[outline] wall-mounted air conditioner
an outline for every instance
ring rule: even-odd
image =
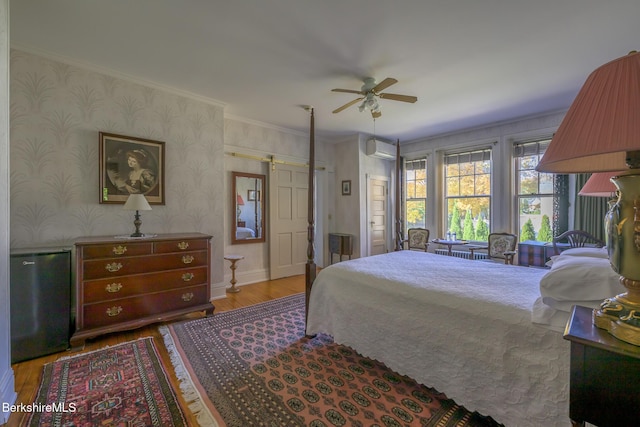
[[[391,160],[395,159],[396,155],[396,146],[390,143],[385,142],[375,139],[369,139],[366,144],[366,154],[370,156],[379,158],[384,159]]]

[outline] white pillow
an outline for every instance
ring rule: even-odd
[[[572,248],[562,251],[559,256],[584,256],[602,258],[608,258],[608,254],[606,246],[602,248],[588,247],[578,247],[576,248]]]
[[[614,272],[611,267],[608,259],[588,256],[560,256],[555,259],[551,268],[542,278],[540,282],[540,292],[542,297],[550,297],[557,301],[596,301],[612,297],[625,291],[625,289],[619,282],[620,275]]]
[[[554,255],[549,258],[551,259],[544,264],[548,267],[551,267],[556,260],[560,257],[565,256],[581,256],[601,258],[608,258],[608,252],[606,247],[601,248],[587,247],[580,247],[576,248],[571,248],[563,251],[558,255]]]

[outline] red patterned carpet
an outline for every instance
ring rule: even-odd
[[[307,426],[311,427],[336,426],[436,426],[440,427],[465,426],[498,426],[491,418],[470,412],[436,391],[397,374],[378,362],[363,357],[348,347],[335,344],[329,336],[320,335],[311,339],[304,337],[304,294],[299,294],[245,308],[216,314],[212,317],[173,324],[161,329],[186,397],[203,426]]]
[[[33,426],[75,426],[79,427],[110,426],[185,426],[186,422],[157,353],[152,338],[145,338],[59,360],[44,366],[43,377],[28,425]]]

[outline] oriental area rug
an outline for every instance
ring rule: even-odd
[[[35,401],[30,409],[31,415],[28,422],[28,426],[76,426],[80,427],[111,426],[185,426],[186,422],[156,349],[152,338],[141,339],[58,360],[44,366],[42,382]]]
[[[304,294],[298,294],[243,308],[215,314],[211,317],[172,324],[160,327],[182,388],[183,394],[202,426],[238,427],[253,426],[307,426],[311,427],[352,426],[390,427],[401,426],[436,426],[440,427],[499,426],[493,419],[465,409],[435,390],[419,384],[407,377],[399,375],[377,361],[363,357],[350,348],[333,342],[330,336],[322,335],[310,338],[304,336]]]

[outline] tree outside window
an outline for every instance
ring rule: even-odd
[[[456,238],[467,240],[487,241],[490,228],[491,184],[491,153],[490,148],[468,152],[445,155],[445,194],[447,214],[445,232],[456,233]]]
[[[537,172],[535,169],[551,139],[544,139],[535,141],[519,142],[514,145],[514,155],[516,167],[516,182],[518,206],[518,225],[520,232],[519,241],[535,240],[545,242],[551,242],[553,238],[553,228],[551,220],[554,214],[554,174]]]

